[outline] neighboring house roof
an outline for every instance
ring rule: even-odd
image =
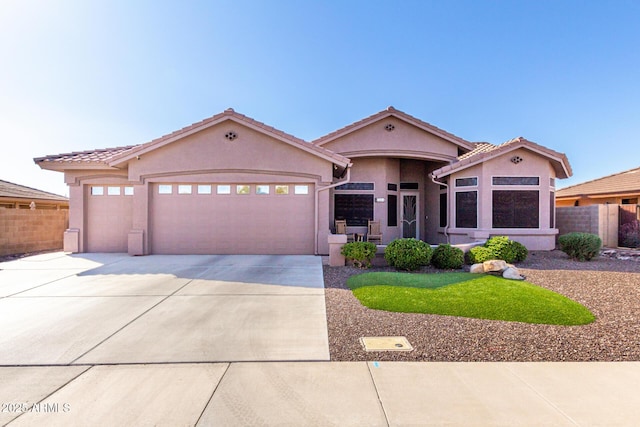
[[[353,123],[317,139],[311,142],[315,145],[321,146],[387,117],[393,116],[399,119],[440,137],[459,146],[465,150],[472,150],[474,147],[472,143],[443,130],[408,114],[389,106],[386,110],[381,111],[368,117]]]
[[[616,194],[620,195],[629,194],[640,194],[640,167],[617,173],[561,189],[556,192],[556,198],[573,198],[592,195],[611,195]]]
[[[44,200],[68,202],[68,198],[55,194],[35,189],[21,185],[2,180],[0,180],[0,198],[34,200]]]
[[[495,145],[484,142],[474,143],[474,149],[458,157],[458,161],[433,171],[432,175],[437,178],[447,176],[452,173],[457,172],[520,148],[524,148],[537,153],[549,159],[554,167],[558,178],[566,178],[572,175],[572,171],[566,155],[555,151],[528,140],[522,137],[518,137],[499,145]]]
[[[146,143],[137,145],[56,155],[52,155],[33,159],[38,164],[44,168],[57,169],[55,163],[67,169],[70,163],[87,166],[118,167],[135,157],[156,149],[225,121],[230,120],[271,136],[283,142],[325,159],[345,168],[350,164],[350,159],[315,145],[244,115],[236,112],[231,107],[223,112]]]

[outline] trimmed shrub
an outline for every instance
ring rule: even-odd
[[[434,251],[431,260],[431,264],[435,267],[441,269],[460,269],[464,263],[464,253],[461,249],[454,247],[449,244],[440,244]]]
[[[619,236],[619,246],[630,248],[640,248],[640,221],[637,220],[632,222],[625,224],[620,227]]]
[[[506,236],[494,236],[489,239],[484,246],[492,251],[495,255],[495,259],[503,260],[509,263],[513,262],[515,258],[515,251],[512,245],[512,241]]]
[[[371,261],[375,256],[377,249],[376,245],[370,242],[351,242],[345,244],[342,248],[341,253],[346,259],[351,260],[356,267],[361,268],[367,268],[371,266]]]
[[[602,241],[597,235],[586,233],[574,232],[559,236],[558,241],[560,250],[564,252],[572,259],[580,261],[587,261],[599,255],[599,252],[602,245]]]
[[[522,244],[516,241],[511,241],[512,248],[515,254],[514,262],[520,262],[525,261],[528,255],[528,249]]]
[[[484,246],[479,246],[471,248],[468,256],[469,262],[473,264],[482,262],[493,259],[505,260],[507,263],[520,262],[524,261],[528,255],[528,251],[526,247],[520,243],[509,239],[507,236],[494,236],[487,241]]]
[[[477,246],[470,249],[468,253],[469,262],[472,264],[481,263],[488,260],[495,259],[494,252],[490,249],[483,246]]]
[[[423,241],[412,238],[395,239],[386,247],[384,256],[389,265],[398,269],[405,270],[415,270],[423,266],[428,265],[431,259],[433,251],[429,245]]]

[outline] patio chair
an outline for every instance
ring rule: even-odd
[[[335,234],[343,234],[347,235],[347,242],[352,242],[354,241],[354,237],[353,233],[348,235],[347,231],[347,227],[346,220],[335,220]]]
[[[380,221],[368,221],[367,241],[378,244],[382,244],[382,233],[380,230]]]

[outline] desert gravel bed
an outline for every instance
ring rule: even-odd
[[[516,322],[495,321],[436,315],[394,313],[369,309],[361,305],[346,287],[346,278],[364,271],[351,267],[324,267],[328,327],[331,360],[338,361],[618,361],[640,361],[640,261],[614,259],[603,256],[586,263],[572,261],[561,251],[546,252],[532,252],[526,261],[517,265],[529,282],[555,291],[583,304],[595,314],[597,320],[590,325],[572,326],[535,325]],[[358,341],[362,336],[397,336],[406,336],[414,348],[412,352],[365,352]],[[388,271],[391,269],[378,267],[367,271]],[[436,272],[439,270],[423,269],[422,272]]]

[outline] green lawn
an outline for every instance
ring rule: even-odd
[[[568,325],[584,325],[594,321],[595,317],[586,307],[568,298],[549,290],[524,281],[507,280],[497,276],[466,273],[415,274],[399,273],[373,272],[353,276],[348,279],[347,285],[362,304],[370,308],[395,312],[439,314],[474,318],[513,321],[541,324]]]

